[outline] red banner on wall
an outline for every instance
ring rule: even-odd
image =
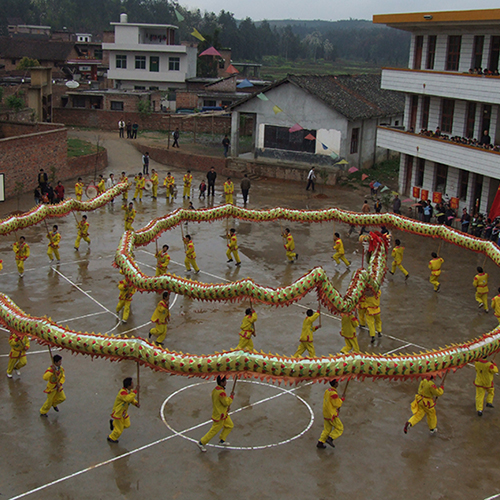
[[[441,203],[442,201],[442,193],[438,192],[433,192],[433,194],[432,199],[433,203]]]
[[[422,189],[421,192],[421,199],[425,201],[427,201],[429,198],[429,191],[427,190]]]
[[[458,209],[459,207],[459,198],[455,197],[452,197],[450,200],[450,208],[454,209]]]
[[[418,187],[413,187],[412,192],[413,198],[418,199],[420,198],[420,193],[421,189]]]

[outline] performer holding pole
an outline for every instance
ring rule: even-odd
[[[239,334],[240,339],[237,347],[235,348],[238,350],[248,350],[253,351],[254,347],[253,343],[252,336],[256,336],[255,324],[258,318],[256,313],[251,307],[246,309],[245,316],[242,321]]]
[[[440,257],[433,251],[431,255],[433,259],[429,262],[428,267],[431,271],[431,274],[429,280],[430,283],[433,284],[435,292],[439,292],[440,288],[440,284],[438,280],[441,273],[441,267],[445,260]]]
[[[477,414],[480,418],[483,414],[484,397],[487,393],[486,402],[486,408],[493,408],[494,390],[494,386],[493,379],[495,374],[499,372],[497,365],[493,362],[496,356],[490,362],[485,355],[483,358],[475,362],[476,378],[474,384],[476,388],[476,394],[475,401]]]
[[[15,254],[16,265],[18,270],[19,276],[21,279],[24,275],[24,263],[30,255],[30,248],[28,244],[26,244],[24,236],[20,236],[18,241],[13,244],[13,250]],[[17,231],[16,233],[16,239],[17,237]]]
[[[227,378],[220,375],[217,378],[217,385],[213,390],[211,395],[213,408],[212,415],[212,419],[213,423],[211,428],[205,436],[203,436],[197,444],[199,448],[202,452],[206,452],[207,450],[205,445],[222,429],[222,431],[220,435],[219,446],[227,446],[230,444],[225,440],[232,430],[234,425],[228,413],[231,405],[234,399],[234,388],[236,381],[233,386],[233,390],[228,398],[226,395],[225,390]]]
[[[235,229],[231,228],[227,235],[228,242],[227,245],[228,249],[226,255],[228,259],[228,263],[233,261],[233,255],[236,262],[236,266],[241,266],[241,261],[239,256],[237,238]]]
[[[330,387],[325,390],[323,398],[323,414],[324,428],[316,446],[320,449],[326,449],[326,443],[332,447],[335,447],[333,441],[337,439],[342,435],[344,428],[342,423],[339,418],[339,411],[345,398],[344,396],[340,397],[337,392],[338,384],[338,380],[335,379],[330,382]]]
[[[55,255],[58,263],[60,262],[59,248],[59,244],[61,240],[61,236],[58,232],[58,226],[54,224],[52,233],[49,233],[48,228],[46,223],[47,234],[47,238],[49,239],[47,254],[50,260],[53,261]]]
[[[62,357],[58,355],[53,356],[53,357],[49,346],[49,352],[51,356],[52,365],[44,372],[43,379],[48,382],[44,392],[48,395],[46,401],[40,410],[40,416],[46,417],[51,407],[57,412],[59,412],[58,405],[65,401],[66,397],[63,389],[63,385],[65,381],[65,375],[64,368],[61,366],[62,362]]]
[[[485,313],[489,313],[488,304],[488,290],[489,292],[488,283],[488,274],[484,272],[483,267],[477,267],[478,274],[474,277],[473,284],[476,290],[475,299],[478,303],[478,308],[484,308]]]
[[[321,326],[313,326],[314,321],[320,317],[320,312],[318,311],[315,313],[312,309],[308,309],[306,313],[306,317],[303,322],[302,331],[301,333],[299,346],[296,352],[293,356],[294,358],[301,357],[303,353],[307,350],[310,357],[314,358],[316,355],[314,346],[313,341],[313,333]]]
[[[139,381],[135,391],[132,377],[128,377],[123,380],[123,387],[119,392],[115,399],[111,415],[110,424],[111,433],[107,438],[108,442],[113,443],[118,443],[118,440],[121,435],[123,430],[130,427],[130,419],[128,413],[129,404],[132,404],[138,408],[141,406],[136,396],[139,392]],[[139,366],[137,368],[139,371]]]
[[[284,233],[282,231],[282,236],[284,240],[284,247],[286,251],[286,255],[290,263],[298,259],[298,254],[294,252],[295,248],[295,245],[293,237],[290,232],[290,228],[285,228]],[[281,221],[280,224],[281,227]]]

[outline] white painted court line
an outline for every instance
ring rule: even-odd
[[[90,260],[88,259],[80,259],[82,260],[70,261],[64,261],[57,264],[59,266],[66,266],[71,264],[75,264],[85,262],[90,262]],[[25,275],[31,271],[46,269],[51,269],[53,264],[43,266],[34,268],[25,268],[25,272],[24,275]],[[17,270],[16,271],[6,272],[7,273],[2,273],[2,276],[17,275],[19,274]],[[114,257],[114,253],[113,255],[104,257],[105,258],[107,258]]]
[[[500,493],[489,497],[483,500],[491,500],[496,499],[500,497]]]
[[[114,317],[118,319],[118,317],[116,313],[110,310],[103,305],[86,292],[83,289],[73,282],[63,274],[57,269],[53,268],[53,270],[69,283],[78,290],[103,309],[114,316]]]
[[[176,437],[197,429],[212,422],[212,420],[208,420],[184,430],[168,436],[125,453],[121,455],[93,465],[69,475],[63,477],[18,495],[10,498],[9,500],[17,500],[38,492],[50,487],[86,473],[119,460],[157,445]],[[288,391],[290,392],[297,390],[305,385],[305,384]],[[277,396],[284,394],[285,393],[281,393],[272,397],[273,400]],[[230,414],[235,413],[239,410],[236,410]],[[201,384],[210,382],[200,382]],[[255,402],[254,405],[259,403]]]

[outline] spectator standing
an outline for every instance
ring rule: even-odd
[[[247,174],[244,174],[244,177],[241,182],[241,188],[243,199],[244,205],[248,204],[247,203],[248,196],[250,187],[251,187],[251,183],[249,179],[248,178]]]
[[[207,174],[208,188],[208,196],[210,196],[210,192],[214,197],[214,191],[215,183],[217,176],[217,174],[213,166],[210,170]]]
[[[489,145],[491,142],[491,138],[489,134],[488,135],[488,130],[484,130],[480,140],[480,144],[484,146],[485,145]]]
[[[396,194],[393,201],[393,211],[396,215],[397,214],[401,215],[401,201],[398,196],[397,194]]]
[[[309,187],[312,187],[312,191],[315,191],[315,182],[316,180],[315,167],[312,167],[308,174],[307,181],[308,179],[306,190],[309,190]]]
[[[178,142],[180,135],[179,129],[177,127],[173,133],[173,137],[174,141],[172,145],[172,148],[176,147],[178,148],[180,147]]]
[[[56,197],[55,202],[58,203],[64,201],[64,195],[65,191],[64,187],[61,182],[62,181],[58,181],[57,185],[54,190],[55,191]]]
[[[143,175],[149,175],[149,152],[145,152],[145,153],[142,158],[143,166]]]
[[[364,200],[364,203],[362,207],[362,212],[365,213],[370,213],[370,207],[367,202],[367,200]]]
[[[226,157],[227,159],[230,143],[230,141],[227,134],[223,137],[222,143],[224,150],[224,157]]]
[[[126,125],[125,122],[122,117],[122,119],[118,122],[119,132],[119,136],[120,138],[124,138],[124,134]]]
[[[137,135],[139,126],[135,120],[132,126],[132,139],[137,139]]]
[[[425,206],[423,208],[423,222],[425,222],[429,223],[433,214],[433,208],[429,200],[427,200],[427,202]]]
[[[38,176],[38,184],[40,188],[41,191],[44,191],[48,182],[48,177],[43,168],[41,168],[39,173]]]
[[[377,199],[374,205],[375,214],[376,213],[380,213],[382,208],[382,204],[378,198]]]
[[[132,122],[129,120],[126,125],[127,139],[133,138],[132,137]]]
[[[469,232],[470,222],[470,214],[467,213],[467,208],[463,207],[463,212],[461,218],[461,228],[462,232],[467,233]]]

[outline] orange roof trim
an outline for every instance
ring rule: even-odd
[[[486,9],[482,10],[447,11],[437,12],[426,12],[414,13],[392,14],[382,14],[373,16],[373,23],[380,24],[385,24],[394,25],[392,24],[417,23],[469,22],[486,21],[500,21],[500,9]],[[429,20],[423,16],[433,16]]]

